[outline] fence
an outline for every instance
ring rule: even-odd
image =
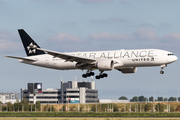
[[[140,102],[136,103],[132,102],[134,103],[106,103],[100,104],[102,103],[84,104],[45,104],[37,106],[36,104],[21,104],[17,105],[13,104],[0,104],[0,112],[23,112],[27,111],[32,112],[97,112],[112,112],[129,113],[133,113],[152,112],[179,112],[180,110],[180,102]]]

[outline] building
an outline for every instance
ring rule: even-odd
[[[0,102],[4,104],[8,102],[11,102],[13,105],[17,100],[17,98],[20,103],[19,97],[19,93],[15,93],[17,92],[13,93],[11,92],[10,94],[9,92],[5,93],[1,92],[0,95]]]
[[[86,81],[81,82],[73,81],[69,81],[67,82],[61,81],[61,89],[52,89],[42,90],[42,83],[28,83],[28,89],[21,89],[21,101],[25,95],[27,100],[31,103],[36,103],[36,101],[40,101],[41,104],[48,104],[67,103],[94,103],[99,102],[98,97],[98,90],[95,89],[95,83],[94,81],[90,82],[84,82]]]
[[[6,96],[5,99],[19,99],[19,93],[15,92],[0,92],[0,95],[5,95]]]
[[[94,81],[90,82],[88,82],[82,81],[84,82],[71,81],[65,82],[61,81],[61,92],[63,97],[61,97],[61,102],[65,103],[69,102],[74,103],[95,103],[99,101],[98,98],[98,90],[95,89],[95,83]]]

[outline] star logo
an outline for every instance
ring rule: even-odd
[[[28,45],[27,48],[29,52],[29,54],[34,53],[36,53],[36,50],[37,46],[35,45],[32,44],[34,43],[30,43],[29,47]]]

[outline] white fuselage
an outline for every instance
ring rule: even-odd
[[[134,50],[125,50],[107,51],[103,51],[79,52],[65,53],[71,55],[72,55],[89,58],[93,58],[97,60],[97,61],[103,59],[109,59],[113,60],[117,62],[114,66],[115,69],[119,69],[127,67],[140,67],[153,66],[157,66],[166,65],[173,62],[177,60],[177,57],[170,52],[162,50],[156,49],[138,49]],[[20,62],[33,65],[38,66],[55,69],[62,70],[67,70],[76,69],[80,69],[76,66],[77,62],[72,62],[66,61],[60,58],[47,54],[42,54],[44,55],[39,55],[27,57],[25,58],[32,58],[36,60],[35,62],[28,61],[24,60],[19,60],[19,62]],[[86,69],[88,68],[84,68],[82,69]]]

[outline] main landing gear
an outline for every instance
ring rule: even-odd
[[[98,79],[103,78],[108,76],[108,74],[102,72],[94,78]]]
[[[164,74],[164,70],[163,72],[164,67],[168,66],[165,64],[163,65],[161,65],[161,69],[160,74]]]
[[[87,73],[82,75],[83,78],[88,78],[86,77],[94,76],[96,74],[93,72],[87,72]]]
[[[100,74],[95,76],[96,80],[97,79],[103,78],[108,76],[108,74],[104,73],[101,71]],[[96,75],[94,74],[96,73],[87,71],[87,73],[82,75],[83,78],[87,78],[88,77]]]

